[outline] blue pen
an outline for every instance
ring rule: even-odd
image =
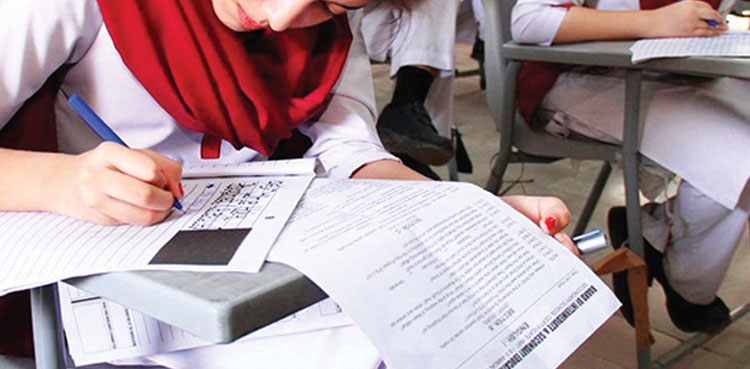
[[[710,20],[705,20],[706,23],[713,28],[718,28],[719,25],[718,24],[716,21],[709,19]],[[678,0],[678,2],[681,2],[683,0]]]
[[[126,147],[128,146],[88,105],[79,95],[73,94],[68,100],[69,104],[73,109],[103,140],[117,143]],[[182,205],[175,196],[173,199],[173,207],[179,210],[183,209]]]

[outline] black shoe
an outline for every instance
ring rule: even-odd
[[[439,135],[434,127],[426,110],[422,104],[417,102],[413,102],[398,106],[387,105],[381,113],[377,123],[377,130],[382,143],[389,152],[396,154],[407,154],[422,164],[433,165],[444,165],[453,157],[453,147],[450,139]]]
[[[675,291],[668,282],[663,266],[663,255],[650,244],[647,240],[643,239],[645,260],[648,270],[648,285],[651,286],[654,278],[660,283],[665,293],[667,311],[673,324],[679,329],[686,332],[698,332],[717,333],[730,324],[731,320],[728,308],[720,298],[716,297],[713,302],[707,305],[694,304],[686,300]],[[623,246],[628,247],[627,241],[627,234],[626,211],[625,207],[612,207],[608,215],[608,228],[612,246],[617,249]],[[613,274],[614,293],[622,303],[620,311],[631,326],[634,325],[633,309],[627,279],[627,271]]]
[[[403,164],[408,167],[417,172],[431,179],[440,181],[441,179],[438,174],[433,171],[429,166],[418,161],[406,154],[393,154],[401,159]]]

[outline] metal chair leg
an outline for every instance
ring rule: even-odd
[[[581,215],[574,229],[573,234],[575,235],[583,233],[586,229],[597,204],[605,187],[612,170],[611,164],[608,162],[604,162],[592,187],[586,202],[581,212]]]
[[[632,251],[642,258],[644,257],[644,248],[642,240],[640,217],[640,202],[638,184],[638,149],[640,141],[640,110],[641,84],[641,71],[634,69],[627,70],[625,90],[625,112],[623,134],[623,154],[626,206],[629,245]],[[651,357],[650,348],[637,348],[638,369],[645,369],[651,366]]]

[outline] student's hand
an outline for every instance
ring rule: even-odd
[[[543,231],[552,236],[578,256],[581,255],[568,235],[561,231],[570,223],[570,214],[568,208],[560,199],[553,197],[521,196],[506,196],[501,198],[509,205],[540,226]]]
[[[651,38],[668,37],[692,37],[715,36],[720,35],[723,31],[727,30],[727,26],[721,15],[707,3],[702,1],[685,0],[656,9],[649,12],[650,22],[651,26],[646,32],[647,37]],[[719,26],[714,28],[705,21],[712,20]]]
[[[181,165],[153,151],[130,149],[116,143],[104,142],[94,149],[73,157],[61,173],[65,173],[59,184],[60,188],[56,211],[80,219],[106,225],[127,224],[150,225],[165,219],[171,210],[174,196],[180,199],[184,196],[181,184]]]

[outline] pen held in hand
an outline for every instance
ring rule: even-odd
[[[595,229],[595,230],[578,235],[574,236],[571,238],[581,254],[585,254],[600,250],[609,246],[609,242],[605,234],[599,229]]]
[[[78,94],[72,94],[68,100],[68,102],[71,107],[94,131],[101,138],[105,141],[114,142],[126,147],[129,147],[87,104]],[[176,197],[173,197],[173,207],[179,210],[183,210],[183,206]]]

